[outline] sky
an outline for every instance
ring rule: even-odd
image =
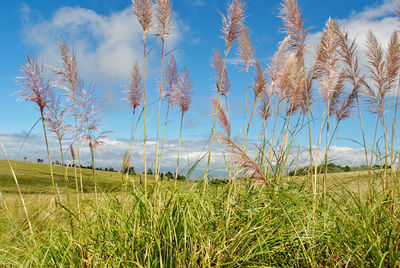
[[[36,57],[46,66],[58,66],[60,59],[56,44],[58,35],[65,38],[76,51],[81,77],[86,81],[94,83],[98,97],[105,99],[102,130],[112,131],[107,140],[107,149],[96,153],[97,165],[121,167],[123,153],[128,149],[132,117],[130,106],[123,101],[124,87],[135,60],[143,66],[141,27],[132,13],[131,1],[125,0],[104,1],[100,0],[68,1],[16,0],[3,3],[0,13],[0,131],[0,139],[5,145],[12,159],[27,159],[33,161],[40,157],[46,159],[42,130],[38,124],[22,146],[27,133],[41,116],[33,103],[19,103],[14,92],[19,88],[14,78],[20,75],[20,67],[25,61],[26,54]],[[223,53],[224,43],[221,37],[221,13],[225,13],[226,1],[220,0],[173,0],[174,24],[172,36],[166,42],[166,50],[175,56],[180,70],[186,65],[193,77],[194,91],[192,106],[184,117],[182,171],[186,169],[207,151],[212,124],[212,107],[209,99],[216,96],[211,60],[214,48]],[[394,3],[389,0],[320,1],[316,0],[297,0],[308,28],[308,50],[312,52],[329,17],[336,19],[339,25],[347,29],[358,45],[361,66],[366,62],[363,52],[366,33],[371,28],[384,47],[394,30],[398,29],[400,25],[393,13]],[[247,2],[246,23],[253,43],[256,47],[256,55],[263,68],[267,67],[279,43],[285,36],[282,30],[282,23],[279,17],[280,0],[254,0]],[[153,35],[149,35],[148,94],[148,117],[147,132],[150,164],[154,160],[157,115],[157,81],[159,77],[161,56],[160,41]],[[228,100],[232,137],[237,141],[243,138],[245,82],[246,77],[237,64],[238,57],[234,48],[228,58],[228,73],[232,87]],[[361,145],[362,138],[358,118],[352,118],[343,122],[331,149],[332,161],[354,165],[363,165]],[[173,107],[168,123],[164,170],[173,170],[176,162],[180,120],[179,111]],[[143,161],[142,143],[143,137],[142,122],[139,122],[135,135],[134,156],[135,166],[140,171]],[[318,120],[322,117],[323,108],[318,97],[318,89],[315,85],[316,102],[312,108],[315,123],[312,134],[316,141],[320,129]],[[261,118],[256,115],[249,134],[248,149],[250,154],[254,152],[261,123]],[[368,140],[372,140],[375,118],[363,108],[363,115]],[[50,136],[52,159],[60,159],[55,137]],[[216,172],[224,170],[223,157],[215,157],[212,164]],[[299,152],[306,143],[306,135],[295,140]],[[89,151],[84,146],[82,159],[89,165]],[[55,79],[52,73],[45,68],[49,80]],[[163,101],[161,119],[165,116],[166,105]],[[67,136],[63,145],[67,147],[72,138]],[[64,93],[57,89],[59,96]],[[200,170],[205,166],[199,165]]]

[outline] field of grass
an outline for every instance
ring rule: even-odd
[[[48,163],[55,159],[49,147],[48,135],[56,134],[63,164],[66,146],[65,134],[74,140],[69,145],[72,162],[81,164],[82,145],[90,149],[92,169],[84,169],[76,176],[76,169],[22,161],[0,162],[0,266],[21,267],[400,267],[400,203],[398,109],[400,102],[400,39],[395,29],[385,50],[372,30],[366,35],[366,50],[358,52],[357,43],[335,20],[329,18],[318,45],[308,43],[305,21],[296,0],[282,0],[279,11],[285,36],[268,62],[258,61],[247,27],[247,4],[241,0],[227,1],[226,13],[221,12],[223,51],[215,49],[212,64],[215,89],[212,100],[213,112],[212,128],[203,155],[190,162],[194,172],[202,160],[202,180],[196,182],[184,181],[179,173],[184,126],[184,115],[191,109],[194,83],[188,68],[178,66],[172,53],[175,49],[165,53],[164,43],[172,33],[173,4],[168,0],[132,0],[132,10],[142,28],[143,66],[135,63],[124,93],[132,113],[130,144],[123,146],[122,170],[130,170],[133,156],[137,160],[139,151],[132,146],[143,138],[142,170],[148,170],[150,162],[155,174],[126,176],[120,172],[96,170],[95,151],[106,144],[110,131],[103,131],[101,122],[104,104],[96,95],[94,85],[81,77],[75,51],[61,35],[57,44],[61,57],[60,65],[50,68],[57,80],[47,81],[43,69],[36,59],[27,55],[21,78],[17,77],[19,101],[36,103],[40,112]],[[232,132],[229,120],[230,76],[234,70],[228,66],[235,52],[240,59],[241,69],[246,72],[246,85],[234,85],[246,89],[243,130]],[[168,131],[169,108],[180,115],[179,139],[174,180],[161,180],[160,168],[167,168],[164,160],[176,154],[163,152]],[[362,162],[360,168],[341,167],[332,162],[332,142],[350,140],[362,146]],[[153,34],[161,41],[161,60],[158,99],[147,99],[146,92],[155,86],[149,81],[147,61],[159,53],[150,53],[154,47]],[[215,158],[224,156],[227,178],[212,179]],[[343,121],[352,117],[360,122],[353,126],[349,137],[340,137]],[[250,130],[258,135],[255,155],[249,149],[248,134]],[[353,127],[360,129],[362,141],[353,140]],[[395,16],[400,20],[400,2],[396,2]],[[155,155],[151,143],[146,141],[155,136]],[[366,111],[373,114],[376,122],[365,116]],[[0,140],[1,150],[8,160],[6,149]],[[375,126],[373,136],[364,134]],[[152,115],[158,107],[157,123]],[[135,131],[138,126],[144,131],[140,135]],[[56,87],[64,92],[56,93],[51,88]],[[166,105],[164,127],[163,122],[164,101]],[[340,150],[334,158],[341,160]],[[359,62],[367,62],[365,69]],[[157,108],[149,108],[158,101]],[[156,126],[156,133],[148,132]]]
[[[109,267],[123,266],[150,267],[176,267],[301,266],[388,266],[394,267],[400,265],[400,225],[398,215],[398,196],[392,206],[384,192],[375,194],[374,206],[370,209],[358,190],[366,184],[365,173],[329,174],[329,196],[326,204],[319,203],[317,218],[313,218],[310,186],[306,177],[289,177],[279,189],[257,186],[249,182],[210,185],[205,195],[201,195],[202,183],[181,182],[174,188],[170,180],[155,184],[153,179],[146,195],[138,184],[134,187],[122,188],[120,173],[98,171],[99,186],[113,190],[99,193],[97,203],[92,191],[89,173],[84,176],[85,187],[88,192],[81,197],[79,209],[71,186],[67,194],[62,193],[62,204],[55,204],[48,173],[42,164],[23,162],[13,162],[22,190],[27,193],[24,197],[35,234],[30,235],[20,201],[13,188],[12,179],[2,160],[1,178],[0,182],[3,190],[0,217],[1,234],[0,239],[0,265],[30,266]],[[62,185],[61,170],[56,169],[57,180]],[[41,192],[37,189],[48,189]]]

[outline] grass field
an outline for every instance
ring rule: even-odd
[[[89,171],[84,170],[85,194],[80,199],[80,206],[78,210],[76,195],[70,185],[67,191],[61,186],[62,204],[55,205],[48,173],[45,165],[26,162],[13,162],[25,199],[35,234],[30,236],[21,205],[5,163],[1,161],[1,187],[3,195],[0,214],[0,265],[26,266],[113,267],[117,266],[156,267],[180,267],[295,266],[398,266],[400,254],[400,227],[398,215],[397,196],[393,207],[383,192],[375,194],[374,207],[369,208],[362,197],[366,184],[366,173],[329,174],[329,196],[326,204],[319,203],[317,219],[313,219],[312,206],[312,197],[306,177],[288,178],[277,191],[242,181],[234,184],[214,184],[209,187],[204,197],[201,193],[202,183],[182,182],[175,188],[172,181],[163,181],[156,185],[150,178],[150,191],[145,195],[139,186],[125,188],[121,182],[121,173],[98,171],[99,188],[107,189],[98,194],[97,203],[92,190]],[[56,168],[57,183],[63,185],[62,170]]]

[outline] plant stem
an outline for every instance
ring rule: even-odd
[[[279,99],[278,102],[275,117],[274,125],[270,140],[270,144],[268,154],[265,171],[265,175],[267,179],[268,180],[270,168],[271,167],[272,159],[271,161],[272,155],[272,147],[274,142],[274,138],[276,129],[277,121],[278,118],[280,105],[281,101]]]
[[[218,112],[219,103],[221,95],[221,90],[220,86],[222,85],[224,78],[225,68],[227,56],[229,52],[230,49],[229,44],[226,48],[225,53],[223,64],[223,70],[222,68],[221,78],[218,85],[218,94],[216,108],[214,114],[214,118],[213,125],[211,133],[211,137],[210,142],[208,157],[206,169],[204,176],[203,192],[203,196],[205,196],[206,189],[208,182],[208,178],[209,168],[211,156],[213,141],[215,130],[216,123]]]
[[[245,152],[245,145],[247,138],[247,137],[249,130],[252,120],[253,116],[256,103],[257,99],[257,96],[255,95],[253,103],[251,115],[247,126],[246,129],[243,143],[242,148]]]
[[[24,199],[22,193],[21,189],[18,182],[17,178],[13,169],[11,163],[9,159],[6,151],[1,141],[0,142],[0,146],[1,146],[6,158],[10,169],[15,182],[17,187],[18,193],[20,197],[23,206],[24,212],[26,217],[30,232],[33,236],[33,233],[34,235],[32,225],[30,220],[29,217]]]
[[[131,129],[130,145],[128,153],[128,161],[127,165],[126,180],[127,182],[125,183],[128,183],[129,179],[130,165],[131,153],[133,145],[133,140],[134,126],[135,112],[136,108],[133,108],[132,128]]]
[[[168,102],[166,114],[165,123],[164,122],[163,136],[161,148],[160,154],[159,159],[160,157],[158,164],[159,162],[159,166],[158,168],[160,171],[162,157],[164,145],[165,140],[166,130],[168,119],[169,111],[170,107],[169,102]]]
[[[144,113],[144,192],[146,196],[147,188],[147,170],[146,151],[146,138],[147,140],[146,133],[146,67],[147,63],[146,46],[146,33],[143,33],[143,41],[144,47],[143,45],[144,51],[144,89],[143,93]]]
[[[180,133],[178,149],[178,153],[177,164],[176,168],[175,179],[174,186],[176,187],[178,176],[179,164],[180,152],[182,136],[182,132],[183,120],[184,113],[183,110],[181,116]]]
[[[162,87],[163,77],[163,73],[164,53],[164,40],[162,40],[162,55],[161,59],[160,76],[160,86],[159,91],[158,108],[157,127],[156,149],[156,161],[155,176],[155,180],[158,181],[159,177],[159,168],[158,159],[159,161],[158,155],[159,135],[160,115],[161,107]]]
[[[95,194],[95,199],[96,205],[98,205],[97,190],[97,179],[95,174],[95,170],[94,153],[93,146],[91,142],[89,144],[91,156],[92,164],[92,175],[94,184]]]
[[[42,109],[41,113],[43,128],[44,133],[45,141],[47,152],[49,164],[50,174],[52,184],[54,191],[55,198],[57,195],[54,178],[53,171],[50,154],[48,142],[46,129],[45,125],[45,121],[43,111]]]

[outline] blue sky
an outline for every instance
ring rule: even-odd
[[[77,52],[79,65],[82,77],[89,82],[94,82],[99,96],[106,99],[104,123],[104,130],[111,130],[109,149],[98,157],[104,166],[118,165],[120,155],[130,134],[131,113],[128,105],[122,101],[124,88],[130,70],[135,60],[142,62],[141,29],[131,12],[130,1],[124,0],[105,1],[99,0],[75,1],[45,0],[19,1],[3,2],[0,19],[0,60],[0,137],[6,144],[8,149],[15,158],[16,147],[22,143],[24,132],[29,130],[40,116],[33,104],[16,102],[17,96],[12,94],[18,87],[13,78],[19,75],[19,68],[24,62],[26,53],[36,57],[45,64],[56,65],[59,61],[56,45],[57,34],[68,39]],[[210,65],[214,47],[222,52],[223,42],[220,37],[221,17],[219,12],[225,13],[226,0],[174,0],[173,4],[175,28],[173,37],[167,41],[168,49],[178,48],[174,53],[181,68],[186,64],[192,74],[195,87],[192,107],[185,117],[183,134],[188,148],[196,148],[186,152],[187,158],[191,161],[207,143],[212,123],[210,98],[216,94],[211,80],[213,73]],[[392,1],[384,0],[374,1],[368,0],[336,1],[299,0],[299,4],[306,20],[306,26],[310,27],[309,42],[317,42],[326,21],[329,17],[336,18],[341,26],[346,27],[354,38],[356,36],[361,49],[367,31],[370,27],[384,44],[388,42],[391,32],[399,26],[392,12],[394,6]],[[247,17],[246,21],[252,40],[256,47],[256,54],[265,68],[279,43],[285,37],[280,28],[282,24],[279,16],[280,0],[254,0],[247,3]],[[229,97],[229,105],[232,133],[235,138],[241,137],[243,129],[245,85],[245,75],[235,64],[229,64],[228,69],[233,91]],[[152,51],[149,57],[149,72],[148,97],[150,117],[148,127],[149,139],[155,139],[156,113],[156,80],[159,74],[160,48],[158,40],[150,36]],[[361,141],[358,119],[349,119],[340,126],[339,138],[334,144],[339,150],[347,150],[350,160],[360,156],[359,145],[346,139]],[[173,110],[168,129],[168,135],[172,153],[166,157],[172,159],[176,156],[174,149],[179,132],[179,118],[177,110]],[[32,150],[35,138],[40,139],[43,131],[37,126],[19,156],[28,155],[33,159],[40,154]],[[257,116],[249,135],[250,143],[256,141],[258,129],[261,121]],[[365,113],[367,134],[373,132],[374,124],[374,117]],[[321,117],[322,109],[318,102],[312,107],[315,118]],[[235,62],[236,56],[234,50],[230,57],[230,62]],[[315,123],[314,137],[319,131],[319,124]],[[143,138],[142,130],[139,126],[137,138]],[[116,159],[110,162],[106,161],[111,153]]]

